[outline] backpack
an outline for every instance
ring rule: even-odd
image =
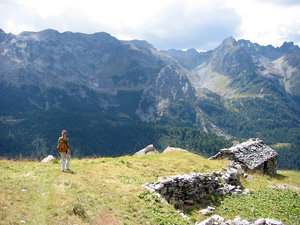
[[[60,152],[66,152],[67,150],[67,146],[64,142],[60,142],[58,146],[57,145],[57,150]]]

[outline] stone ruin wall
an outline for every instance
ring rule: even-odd
[[[228,149],[221,149],[218,154],[217,154],[209,159],[213,159],[226,158],[233,161],[232,163],[223,168],[223,172],[203,173],[198,174],[194,173],[187,175],[178,175],[164,178],[160,178],[158,182],[144,184],[152,192],[156,192],[161,197],[165,199],[168,203],[173,205],[178,208],[181,208],[186,205],[192,205],[198,202],[205,202],[209,196],[222,196],[233,193],[238,195],[243,192],[239,178],[241,176],[248,176],[243,172],[259,172],[272,175],[276,174],[277,166],[277,158],[278,154],[272,149],[265,145],[262,140],[258,139],[249,139],[248,141],[232,147]]]
[[[245,171],[250,172],[256,172],[264,174],[274,175],[277,174],[277,156],[265,162],[261,165],[255,168],[255,170],[251,170],[246,167],[244,169]]]
[[[234,168],[232,165],[231,168],[225,168],[226,172],[200,173],[198,174],[194,173],[187,175],[178,175],[169,177],[161,178],[159,182],[153,183],[147,183],[145,186],[152,192],[157,192],[159,196],[166,200],[168,203],[173,205],[177,208],[181,208],[186,205],[192,205],[199,202],[206,202],[208,197],[212,195],[215,196],[223,196],[232,193],[238,194],[242,193],[242,187],[240,186],[239,175],[239,168]]]

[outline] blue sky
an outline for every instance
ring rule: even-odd
[[[210,50],[215,48],[226,38],[231,36],[237,39],[246,39],[261,45],[281,46],[284,41],[292,41],[296,44],[300,45],[300,0],[153,0],[149,1],[141,0],[46,0],[0,0],[0,28],[7,33],[18,34],[23,31],[38,31],[50,28],[55,29],[61,32],[67,31],[88,33],[92,33],[104,31],[121,40],[129,40],[136,39],[148,41],[158,49],[185,49],[194,48],[198,50]]]

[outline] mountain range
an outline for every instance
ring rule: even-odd
[[[119,119],[129,120],[183,127],[192,127],[214,133],[227,139],[232,139],[255,137],[266,138],[269,143],[292,142],[290,133],[298,133],[300,118],[300,48],[291,42],[284,42],[281,47],[264,46],[245,40],[236,40],[232,37],[227,38],[213,51],[201,52],[191,49],[185,51],[172,49],[160,51],[146,41],[137,40],[121,41],[105,32],[89,34],[67,32],[61,33],[50,29],[37,32],[23,32],[18,35],[8,34],[0,29],[0,89],[1,97],[0,115],[5,117],[35,111],[42,113],[58,110],[87,113],[105,113]]]

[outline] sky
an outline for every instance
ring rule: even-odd
[[[39,31],[50,28],[63,32],[67,31],[87,33],[106,32],[121,40],[146,40],[159,50],[176,49],[186,50],[193,47],[199,51],[213,50],[225,39],[231,36],[237,40],[244,39],[263,45],[281,46],[285,41],[300,45],[300,0],[0,0],[0,28],[7,33],[19,34],[23,31]]]

